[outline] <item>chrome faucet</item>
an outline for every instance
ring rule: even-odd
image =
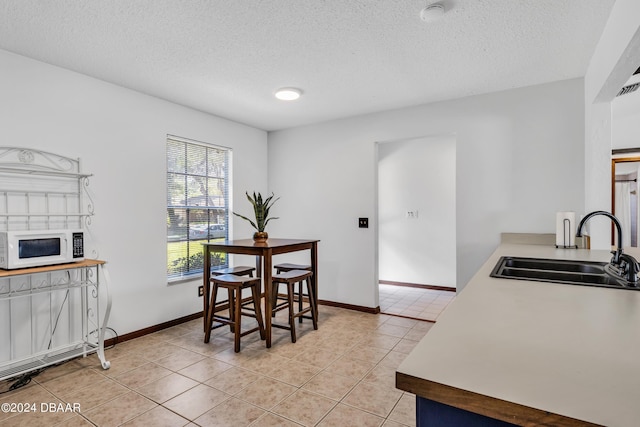
[[[613,256],[609,265],[611,268],[605,271],[617,278],[625,281],[627,285],[634,286],[638,285],[638,275],[640,271],[640,264],[633,256],[623,253],[622,244],[622,228],[618,219],[610,213],[605,211],[595,211],[586,215],[580,222],[577,228],[576,237],[582,237],[582,230],[584,225],[588,220],[597,215],[608,216],[617,228],[617,249],[612,252]]]

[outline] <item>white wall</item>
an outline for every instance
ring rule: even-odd
[[[377,307],[375,214],[377,202],[375,188],[376,174],[375,141],[397,140],[425,135],[455,134],[457,138],[457,285],[461,289],[495,248],[503,231],[532,232],[553,232],[556,210],[581,210],[584,204],[584,91],[582,78],[385,112],[270,133],[268,163],[269,189],[282,197],[276,212],[283,218],[270,224],[270,235],[286,237],[314,237],[322,240],[319,246],[319,298],[368,307]],[[370,217],[373,225],[368,229],[358,229],[357,217]]]
[[[611,211],[611,176],[612,120],[611,101],[637,68],[640,55],[640,22],[637,18],[640,14],[640,3],[636,0],[616,0],[608,20],[590,62],[585,78],[585,171],[585,211],[604,210]],[[611,223],[604,218],[597,221],[591,221],[591,247],[595,249],[610,248]]]
[[[203,307],[196,293],[200,281],[168,285],[166,278],[166,135],[171,134],[233,148],[233,198],[243,200],[245,190],[266,191],[267,136],[266,132],[190,109],[4,51],[0,51],[0,67],[2,74],[0,81],[0,120],[3,138],[2,144],[51,151],[65,156],[82,158],[84,172],[94,173],[89,183],[96,211],[89,232],[100,258],[106,260],[112,280],[113,309],[110,324],[120,335],[198,312]],[[247,226],[236,221],[235,235],[246,237],[251,232]]]
[[[379,279],[396,282],[455,287],[456,283],[456,140],[454,135],[447,135],[388,142],[378,144],[378,247]]]
[[[634,148],[640,147],[640,92],[637,91],[614,99],[612,103],[612,139],[611,144],[613,149]]]

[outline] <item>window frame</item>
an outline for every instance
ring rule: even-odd
[[[201,243],[216,240],[228,240],[230,235],[232,194],[231,188],[232,166],[232,148],[168,134],[166,138],[165,150],[166,166],[166,209],[167,221],[166,250],[167,257],[166,268],[167,280],[169,284],[186,281],[190,281],[201,276],[203,272],[203,259],[197,255],[204,253]],[[193,227],[192,217],[206,212],[206,238],[192,236]],[[196,165],[205,168],[205,172],[195,170],[189,163],[196,157],[189,157],[189,149],[196,151],[205,149],[205,159]],[[175,177],[184,177],[183,189],[182,204],[174,204],[176,195],[174,192],[179,181]],[[215,237],[211,234],[215,225],[222,224],[221,222],[211,222],[213,216],[219,219],[224,218],[224,236]],[[212,152],[222,156],[224,160],[221,164],[221,169],[217,171],[208,170],[215,163],[209,163]],[[190,183],[198,182],[205,187],[204,194],[190,194]],[[218,260],[212,260],[213,264],[220,268],[228,267],[229,258],[222,253]],[[222,187],[222,195],[215,195],[209,188],[211,180],[223,182],[216,187]],[[181,160],[177,155],[172,157],[171,148],[177,144],[182,144],[183,152]],[[186,251],[185,257],[175,259],[176,252]],[[184,170],[175,170],[180,161],[184,163]],[[180,249],[172,248],[176,243],[185,247]],[[175,264],[176,268],[172,270],[171,263]],[[178,263],[187,264],[178,268]],[[200,204],[194,204],[194,200],[198,200]]]

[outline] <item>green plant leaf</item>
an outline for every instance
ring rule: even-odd
[[[260,193],[253,192],[252,197],[248,192],[245,192],[247,198],[252,205],[255,218],[255,222],[244,216],[234,212],[233,214],[248,221],[257,231],[262,232],[264,231],[268,222],[273,219],[279,219],[276,217],[269,217],[269,210],[280,197],[274,199],[275,195],[273,193],[268,197],[265,200]]]

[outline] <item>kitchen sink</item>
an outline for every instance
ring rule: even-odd
[[[640,287],[629,286],[618,280],[605,271],[606,262],[563,260],[502,256],[491,273],[491,277],[568,284],[634,290],[640,290]]]

